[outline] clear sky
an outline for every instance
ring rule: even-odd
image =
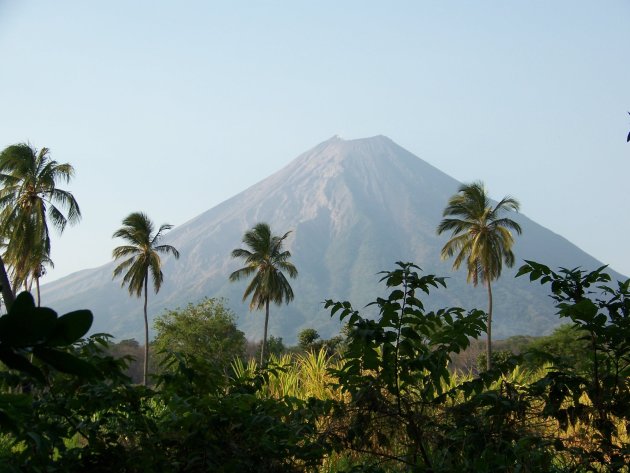
[[[630,275],[630,213],[628,209],[630,152],[626,139],[630,125],[630,0],[510,1],[200,1],[116,0],[100,1],[0,0],[0,149],[19,141],[51,149],[53,159],[75,165],[76,177],[66,188],[75,194],[84,216],[80,224],[53,238],[54,268],[45,279],[49,280],[111,261],[112,235],[128,212],[143,210],[157,223],[181,224],[282,168],[300,153],[336,134],[351,139],[383,134],[461,182],[483,179],[495,199],[509,193],[521,201],[522,212],[621,272]]]

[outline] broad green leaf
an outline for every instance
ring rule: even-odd
[[[7,367],[30,375],[39,381],[44,382],[45,379],[41,371],[35,366],[25,357],[10,350],[5,349],[0,351],[0,359]]]
[[[22,347],[31,346],[42,343],[47,339],[53,328],[57,319],[57,313],[51,309],[47,308],[26,307],[23,303],[23,309],[19,311],[12,309],[10,313],[0,317],[0,342],[9,346],[16,347]]]
[[[519,277],[532,271],[532,268],[528,265],[524,265],[520,267],[515,277]]]
[[[47,342],[47,345],[54,346],[71,345],[85,335],[90,328],[93,322],[93,316],[90,310],[79,310],[65,314],[57,319],[51,335]]]
[[[48,364],[59,371],[83,377],[91,377],[97,375],[98,372],[94,366],[89,363],[74,356],[68,353],[60,351],[55,349],[43,347],[36,347],[33,351],[35,355],[42,361]]]
[[[20,313],[29,309],[36,307],[33,297],[29,292],[22,292],[16,297],[10,309],[9,314]]]

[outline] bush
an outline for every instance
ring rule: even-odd
[[[298,344],[301,349],[305,351],[314,349],[314,344],[320,339],[320,335],[315,329],[311,328],[306,328],[299,332],[298,337]],[[321,346],[318,346],[317,349],[321,348]]]
[[[576,458],[596,471],[626,471],[630,461],[630,445],[627,440],[630,429],[630,279],[610,286],[611,276],[603,272],[605,265],[590,273],[579,269],[561,269],[556,273],[546,266],[535,262],[528,261],[519,269],[518,276],[528,275],[531,281],[538,281],[542,284],[550,284],[553,298],[560,317],[571,321],[570,329],[561,329],[561,337],[576,335],[568,354],[563,350],[558,354],[550,353],[546,355],[555,365],[546,376],[531,387],[531,393],[539,398],[544,404],[542,415],[555,419],[560,430],[576,432],[575,436],[558,445],[562,448],[571,449]],[[572,361],[576,345],[582,348],[578,361]],[[586,434],[586,438],[580,438],[580,434]]]
[[[226,371],[235,358],[243,358],[245,354],[246,340],[244,333],[237,329],[233,312],[226,307],[224,300],[207,298],[195,305],[189,304],[183,308],[168,311],[155,319],[154,326],[157,333],[153,345],[156,352],[175,352],[205,360],[220,369]]]

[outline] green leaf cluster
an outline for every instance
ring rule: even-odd
[[[538,349],[554,364],[532,376],[522,370],[537,353],[507,354],[490,369],[473,376],[453,372],[450,360],[484,332],[485,315],[482,311],[451,308],[428,310],[427,298],[447,285],[444,278],[425,274],[412,263],[397,263],[396,269],[381,274],[388,293],[369,304],[379,312],[376,318],[365,316],[348,302],[325,301],[326,308],[347,323],[342,357],[329,364],[322,388],[303,392],[268,388],[284,379],[292,358],[257,370],[253,362],[246,369],[240,357],[229,370],[221,359],[227,352],[216,348],[210,331],[222,338],[242,337],[234,331],[232,314],[217,299],[165,313],[158,325],[166,349],[154,389],[136,385],[124,374],[128,360],[108,357],[109,339],[102,334],[83,339],[92,319],[87,310],[58,317],[50,308],[36,308],[30,295],[20,295],[10,313],[0,319],[1,360],[21,360],[0,373],[0,464],[6,471],[183,472],[226,471],[296,472],[309,471],[530,472],[628,472],[630,426],[630,281],[612,284],[602,268],[592,272],[561,269],[557,272],[531,261],[519,273],[550,285],[561,317],[571,322],[562,337],[577,337],[587,362],[578,365],[543,347]],[[306,332],[304,339],[313,341],[313,332]]]
[[[344,432],[337,432],[334,441],[342,448],[371,453],[376,457],[399,465],[436,471],[437,462],[432,451],[438,446],[436,440],[444,437],[444,419],[440,419],[442,408],[451,396],[458,396],[450,389],[451,375],[449,364],[451,354],[460,352],[469,346],[470,339],[478,337],[485,328],[485,314],[479,310],[466,311],[461,308],[447,308],[428,312],[419,296],[430,294],[431,290],[446,287],[445,279],[431,275],[419,275],[420,268],[413,264],[398,262],[396,270],[384,273],[382,280],[390,290],[388,298],[378,298],[370,305],[378,307],[379,317],[375,320],[362,316],[347,302],[326,301],[325,306],[349,324],[347,346],[342,360],[344,365],[334,372],[340,388],[350,396],[351,402],[340,406],[337,414],[349,428]]]
[[[234,313],[226,307],[224,300],[207,298],[196,304],[189,304],[185,307],[167,311],[154,320],[154,327],[156,331],[156,337],[153,343],[156,352],[175,352],[204,359],[221,369],[227,369],[235,358],[243,358],[245,354],[246,338],[242,331],[238,330],[236,326]]]
[[[48,308],[36,307],[33,297],[27,291],[19,294],[8,313],[0,317],[0,360],[8,367],[28,374],[40,382],[46,382],[43,370],[28,359],[31,354],[42,363],[59,371],[80,376],[91,376],[96,374],[95,367],[62,349],[72,345],[84,336],[92,325],[93,317],[89,310],[82,310],[71,312],[59,317],[56,312]]]
[[[19,296],[11,312],[0,319],[2,359],[14,363],[11,370],[0,372],[0,463],[2,471],[91,471],[98,472],[125,471],[129,472],[276,471],[299,472],[320,465],[328,447],[317,440],[317,427],[327,403],[290,398],[274,399],[261,396],[262,383],[268,381],[270,370],[262,370],[243,380],[229,377],[211,354],[178,352],[169,353],[163,361],[166,368],[157,378],[157,391],[133,384],[124,374],[128,359],[115,359],[107,355],[108,336],[96,335],[86,340],[80,339],[90,327],[91,314],[86,310],[57,317],[52,309],[35,307],[29,294]],[[205,312],[212,327],[234,328],[232,315],[217,300],[207,300],[187,311],[167,314],[163,320],[168,328],[190,322],[189,316],[197,317],[197,324],[204,321],[198,311]],[[242,350],[243,336],[236,330],[237,347]],[[40,356],[32,362],[27,358],[36,352]]]
[[[593,431],[590,445],[576,447],[571,445],[573,452],[587,464],[596,469],[604,466],[612,471],[622,471],[630,460],[630,447],[624,435],[630,433],[630,280],[611,285],[611,276],[604,272],[605,266],[589,272],[577,268],[571,269],[562,268],[557,272],[539,263],[528,261],[519,269],[518,276],[529,275],[530,280],[550,285],[559,317],[570,320],[570,327],[583,348],[581,359],[586,361],[576,365],[564,363],[556,357],[556,365],[545,377],[532,386],[532,393],[544,401],[543,414],[556,420],[560,429],[565,430],[579,426],[586,426]],[[626,425],[625,432],[619,432],[619,424]]]

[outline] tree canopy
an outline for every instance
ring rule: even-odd
[[[189,304],[185,307],[167,311],[155,319],[154,324],[156,335],[154,342],[154,347],[158,352],[165,351],[175,352],[198,357],[208,361],[218,368],[227,368],[235,358],[243,358],[245,353],[246,339],[244,333],[237,329],[234,313],[226,307],[224,299],[207,298],[196,304]]]
[[[49,226],[51,225],[62,233],[67,225],[77,223],[81,217],[80,208],[72,193],[58,187],[60,182],[68,183],[74,175],[74,168],[68,163],[60,163],[50,158],[50,149],[44,148],[37,150],[24,142],[6,147],[0,154],[0,233],[5,243],[4,259],[11,268],[14,286],[27,285],[34,280],[37,285],[46,265],[52,265],[51,254],[51,239]]]

